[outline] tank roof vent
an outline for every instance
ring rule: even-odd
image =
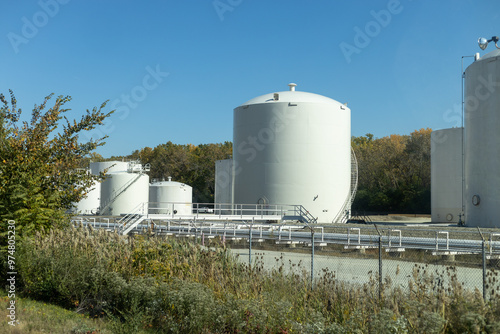
[[[171,183],[172,178],[170,175],[168,178],[169,183],[170,181]]]
[[[294,83],[289,83],[288,86],[290,87],[290,91],[295,91],[295,87],[298,85]]]

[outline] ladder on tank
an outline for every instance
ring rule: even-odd
[[[337,215],[331,223],[345,223],[348,221],[350,214],[350,209],[355,197],[357,191],[358,181],[358,165],[356,156],[354,151],[351,146],[351,175],[350,190],[344,203]]]

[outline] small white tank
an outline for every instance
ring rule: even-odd
[[[112,172],[107,174],[106,178],[101,185],[101,204],[100,215],[122,215],[130,213],[138,213],[147,214],[147,206],[149,198],[149,175],[142,173]],[[134,212],[139,208],[141,204],[143,209],[139,212]]]
[[[432,131],[431,136],[431,218],[432,222],[441,223],[457,223],[465,218],[459,216],[463,213],[462,203],[463,205],[463,168],[462,157],[463,135],[463,127]]]
[[[192,187],[183,183],[172,181],[170,176],[168,181],[155,182],[149,185],[149,203],[150,213],[174,215],[178,216],[191,215],[192,213]]]

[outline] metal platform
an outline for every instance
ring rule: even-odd
[[[148,203],[146,202],[139,205],[118,221],[119,229],[119,234],[126,235],[144,221],[162,220],[180,222],[229,222],[274,223],[296,221],[308,224],[314,224],[317,220],[302,205],[277,205],[255,204],[221,204],[199,203]],[[181,204],[186,204],[192,207],[192,214],[186,215],[177,214],[175,206]]]

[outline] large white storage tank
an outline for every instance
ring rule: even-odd
[[[183,183],[172,181],[170,177],[169,177],[168,181],[155,182],[149,185],[149,199],[150,213],[174,215],[177,216],[184,216],[192,214],[192,187]]]
[[[465,179],[466,183],[465,190],[465,222],[467,226],[494,227],[500,227],[500,50],[497,49],[487,54],[470,65],[465,72]]]
[[[234,109],[233,147],[234,191],[234,204],[292,204],[303,205],[320,223],[333,222],[344,209],[344,205],[350,194],[351,168],[351,155],[350,142],[351,138],[350,111],[345,105],[327,97],[311,93],[296,91],[295,84],[290,84],[290,90],[262,95],[251,100]]]
[[[148,170],[143,169],[141,165],[135,162],[129,162],[125,173],[120,171],[108,173],[105,180],[101,183],[101,204],[100,215],[122,215],[132,213],[148,214],[149,188],[149,176],[143,172]]]
[[[433,131],[431,134],[431,218],[432,222],[441,223],[458,223],[464,220],[463,214],[463,164],[462,160],[463,144],[463,127],[458,128],[452,128]]]

